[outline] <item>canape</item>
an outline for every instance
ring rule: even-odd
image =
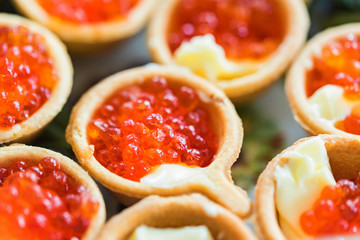
[[[360,69],[359,65],[360,57],[360,24],[350,24],[332,28],[318,34],[308,43],[291,68],[287,76],[286,83],[286,93],[296,120],[308,133],[313,135],[329,133],[342,134],[360,134],[360,105],[359,80]]]
[[[26,16],[44,25],[58,35],[72,50],[85,51],[92,51],[94,47],[100,46],[115,42],[135,34],[143,27],[150,15],[158,0],[109,0],[105,1],[99,0],[82,0],[78,1],[58,0],[13,0],[20,11]]]
[[[102,230],[98,240],[105,240],[116,239],[120,240],[163,239],[188,239],[211,240],[231,240],[235,239],[240,240],[252,240],[257,238],[254,235],[242,220],[232,213],[219,205],[198,194],[192,194],[187,196],[167,197],[151,196],[143,200],[110,219]],[[118,224],[122,225],[121,229]]]
[[[160,66],[152,64],[146,66],[124,71],[107,78],[84,94],[73,110],[66,132],[66,139],[72,146],[79,161],[90,174],[127,204],[153,194],[167,196],[196,192],[203,193],[241,216],[250,214],[251,204],[246,193],[232,183],[230,168],[237,158],[241,148],[243,133],[241,121],[229,99],[217,88],[184,68]]]
[[[105,220],[105,207],[102,196],[96,184],[83,169],[70,159],[58,153],[42,148],[16,144],[0,148],[0,224],[0,239],[73,239],[92,240],[96,238]]]
[[[358,159],[360,152],[360,141],[356,136],[333,135],[319,135],[319,136],[302,139],[275,157],[268,165],[259,178],[255,190],[255,207],[256,225],[261,236],[265,239],[307,239],[323,237],[327,240],[331,237],[348,236],[359,234],[359,220],[360,180],[359,176],[360,166]]]
[[[37,133],[51,121],[62,108],[66,101],[71,90],[73,73],[71,61],[62,43],[50,32],[44,28],[33,22],[17,16],[1,13],[0,18],[0,90],[1,94],[0,103],[0,143],[12,141],[23,141],[28,140]]]
[[[150,25],[147,42],[152,56],[155,61],[162,64],[174,64],[186,66],[199,75],[213,82],[225,91],[232,100],[245,101],[254,97],[276,80],[283,73],[305,41],[309,25],[308,13],[305,5],[302,1],[294,0],[265,0],[257,1],[209,0],[205,1],[185,0],[170,0],[165,2],[157,12]]]

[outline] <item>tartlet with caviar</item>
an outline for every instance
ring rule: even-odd
[[[286,92],[295,118],[304,129],[309,133],[314,135],[322,133],[351,134],[360,135],[360,87],[358,79],[360,72],[359,61],[360,63],[360,24],[349,24],[329,29],[315,36],[307,45],[293,65],[287,76],[286,83]]]
[[[0,148],[0,239],[73,239],[94,240],[100,231],[105,220],[105,207],[102,196],[96,184],[80,166],[70,159],[58,153],[43,148],[21,145],[13,145]]]
[[[143,200],[110,219],[105,226],[99,236],[99,240],[108,240],[112,239],[125,240],[135,240],[148,239],[144,236],[154,239],[188,239],[211,240],[230,240],[234,239],[245,240],[252,240],[256,238],[244,222],[235,215],[219,205],[198,194],[192,194],[187,196],[167,197],[151,196]],[[119,228],[119,224],[124,226]]]
[[[242,142],[243,132],[241,121],[228,98],[214,86],[183,68],[154,65],[147,66],[124,71],[107,78],[84,94],[73,110],[66,133],[66,139],[72,146],[79,161],[90,174],[111,191],[122,201],[128,204],[152,194],[167,196],[196,192],[202,193],[241,216],[249,215],[251,204],[246,193],[231,182],[230,167],[237,159]]]
[[[28,17],[44,25],[58,35],[72,50],[87,51],[92,51],[95,46],[100,46],[120,40],[133,35],[141,29],[150,15],[157,1],[158,0],[80,0],[76,1],[62,0],[12,0],[21,12]]]
[[[341,236],[359,235],[360,203],[360,165],[358,159],[360,152],[360,141],[356,136],[333,135],[320,135],[315,137],[306,138],[300,140],[277,156],[270,162],[259,178],[255,190],[255,211],[257,228],[264,239],[302,239]]]
[[[0,92],[1,96],[0,101],[0,143],[12,141],[24,141],[29,139],[49,123],[62,108],[66,101],[71,89],[73,73],[72,64],[64,46],[52,33],[35,23],[17,16],[2,13],[0,16]]]
[[[302,1],[294,0],[262,0],[258,1],[210,0],[205,1],[187,0],[171,0],[165,2],[154,17],[150,26],[147,43],[153,58],[156,62],[163,64],[174,64],[186,66],[199,75],[215,83],[233,100],[244,101],[251,99],[275,81],[283,73],[305,41],[309,25],[308,13],[305,5]]]

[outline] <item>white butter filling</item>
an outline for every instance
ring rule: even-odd
[[[183,165],[175,164],[162,164],[153,171],[140,179],[140,182],[149,185],[156,187],[163,188],[171,188],[182,184],[191,182],[198,183],[203,183],[206,181],[210,181],[204,172],[206,168],[196,167],[188,167]]]
[[[258,67],[258,63],[247,61],[242,61],[237,63],[229,61],[226,57],[224,50],[221,46],[216,43],[213,35],[208,34],[206,35],[193,37],[190,41],[182,43],[180,47],[176,50],[174,56],[177,63],[187,67],[195,73],[212,81],[216,81],[218,79],[230,79],[252,73],[256,71]]]
[[[277,166],[274,175],[276,182],[276,190],[275,197],[276,207],[278,211],[280,225],[285,235],[290,239],[302,238],[307,236],[302,230],[300,223],[300,215],[306,211],[311,209],[313,204],[319,197],[321,192],[325,186],[336,185],[336,182],[332,174],[330,167],[326,149],[323,141],[318,137],[300,143],[293,151],[286,152],[281,158],[289,161],[283,166]]]
[[[334,85],[325,85],[317,90],[309,99],[311,105],[314,112],[317,116],[329,121],[333,124],[338,121],[345,119],[351,112],[353,106],[359,102],[357,101],[351,101],[347,100],[344,96],[344,88]]]
[[[213,239],[207,227],[205,226],[192,226],[180,228],[156,228],[148,227],[143,225],[137,228],[128,240],[213,240]]]

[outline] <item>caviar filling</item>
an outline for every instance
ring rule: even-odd
[[[215,41],[224,49],[227,58],[235,61],[247,59],[257,60],[265,58],[272,54],[276,50],[283,40],[286,33],[286,19],[279,2],[275,0],[210,0],[206,1],[192,0],[180,0],[171,17],[171,22],[168,27],[168,34],[167,39],[171,52],[174,53],[184,41],[188,41],[195,36],[211,34],[215,37]]]
[[[6,130],[26,120],[31,116],[50,98],[52,90],[58,80],[58,75],[54,67],[54,62],[50,56],[44,39],[41,35],[31,32],[27,28],[20,26],[0,26],[0,129]]]
[[[318,200],[313,205],[312,209],[303,213],[300,218],[300,222],[303,229],[308,235],[315,236],[337,235],[350,234],[360,234],[360,174],[354,181],[348,180],[339,180],[335,186],[328,186],[324,188]]]
[[[359,37],[353,34],[349,34],[345,37],[334,40],[329,43],[325,46],[323,48],[320,56],[313,58],[313,67],[307,71],[305,85],[307,97],[311,97],[317,90],[324,86],[329,84],[336,85],[344,89],[344,97],[349,100],[354,101],[360,101],[360,41]],[[335,123],[335,127],[346,132],[356,134],[360,134],[360,107],[354,107],[350,115],[343,120]]]
[[[79,24],[84,24],[89,23],[89,24],[121,19],[125,18],[129,13],[141,0],[75,0],[36,0],[46,12],[60,19]]]
[[[120,176],[134,181],[138,181],[155,167],[165,163],[182,164],[188,166],[206,167],[212,162],[218,147],[218,138],[212,127],[212,119],[208,110],[212,105],[203,103],[195,90],[187,86],[171,84],[164,77],[156,76],[139,85],[127,87],[118,91],[103,103],[95,112],[87,127],[87,135],[89,144],[94,146],[94,156],[102,165],[112,172]]]
[[[80,239],[89,227],[91,219],[98,210],[99,206],[98,202],[92,199],[88,189],[84,186],[77,183],[69,176],[63,172],[57,160],[51,157],[45,157],[37,164],[30,164],[22,160],[16,161],[8,168],[0,168],[0,239],[53,239],[70,240]]]

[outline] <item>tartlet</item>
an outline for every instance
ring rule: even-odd
[[[41,164],[44,158],[48,158],[55,159],[60,166],[59,169],[55,166],[53,160],[50,161],[46,168],[55,168],[51,171],[61,171],[71,178],[74,183],[83,188],[81,191],[85,192],[97,203],[97,210],[93,214],[88,224],[88,228],[82,235],[81,239],[86,240],[96,239],[96,237],[100,231],[105,221],[105,205],[101,193],[96,184],[86,172],[77,164],[72,160],[58,153],[46,149],[18,144],[14,144],[0,149],[1,185],[3,188],[4,180],[4,168],[9,168],[15,163],[21,161],[25,162],[29,168],[33,169],[32,174],[38,171],[44,171],[45,167],[38,167],[37,164]],[[40,191],[38,186],[31,189],[34,195],[32,199],[37,199]],[[45,199],[44,208],[50,207],[59,203],[60,202],[55,203]],[[44,195],[43,197],[51,199],[52,191],[51,189],[49,195]],[[37,232],[37,226],[33,225],[31,230]],[[23,173],[25,170],[23,165],[20,165],[19,167]],[[28,212],[31,212],[32,205],[28,204]],[[30,172],[25,173],[25,178],[33,175],[29,174]],[[15,184],[15,179],[13,178],[11,183],[6,184]],[[9,178],[18,173],[19,172],[14,172]],[[61,182],[61,174],[57,180]],[[1,206],[7,206],[3,202]],[[25,223],[31,226],[32,223]],[[27,185],[19,185],[24,187]],[[13,201],[16,201],[16,196]],[[17,175],[23,177],[23,175]],[[26,195],[26,197],[32,197]],[[61,229],[65,231],[67,229]]]
[[[219,74],[219,77],[211,77],[215,84],[225,91],[228,97],[241,102],[252,99],[278,79],[296,55],[305,41],[309,25],[309,18],[305,4],[301,1],[292,0],[288,1],[279,0],[271,1],[277,8],[279,12],[283,12],[284,16],[273,15],[275,18],[279,17],[276,29],[283,28],[283,36],[276,41],[276,47],[265,55],[261,57],[251,58],[253,57],[234,59],[234,60],[226,58],[233,66],[228,68],[243,68],[244,73],[228,77],[224,80]],[[152,21],[149,29],[147,42],[151,55],[156,62],[163,64],[178,64],[175,58],[176,52],[173,54],[168,42],[168,32],[171,25],[174,20],[172,17],[177,6],[183,2],[182,0],[171,0],[163,4]],[[239,50],[227,51],[231,54],[248,51],[250,47],[250,43],[244,45],[243,50]],[[204,12],[204,21],[212,21],[214,17],[213,15],[206,17]],[[212,57],[213,52],[199,61],[204,61]],[[243,11],[235,16],[247,15]],[[183,4],[185,6],[193,4],[189,1]],[[215,69],[210,65],[207,67],[203,69]],[[236,6],[231,6],[232,11],[236,11]],[[268,23],[271,24],[275,19],[269,19]],[[219,3],[209,3],[209,6]],[[230,27],[231,22],[224,27]],[[233,4],[228,1],[224,5],[229,4]],[[193,34],[199,38],[200,34]],[[223,36],[225,40],[231,38]],[[282,23],[285,18],[286,23]],[[182,44],[176,51],[184,45]],[[204,76],[209,80],[209,76]],[[267,38],[271,39],[270,34]],[[187,21],[191,20],[190,16]],[[252,71],[245,70],[248,68]],[[194,36],[191,41],[196,38]],[[259,41],[259,44],[264,44]]]
[[[298,57],[294,62],[286,77],[286,84],[285,88],[287,96],[289,102],[295,119],[310,135],[325,134],[343,134],[348,135],[352,134],[342,130],[343,128],[336,127],[337,121],[343,121],[346,116],[340,111],[344,111],[345,107],[349,109],[349,113],[351,107],[346,104],[354,105],[357,101],[359,93],[353,92],[347,101],[345,95],[346,90],[345,86],[341,86],[342,79],[338,78],[339,84],[335,83],[332,75],[324,78],[332,81],[326,85],[319,88],[309,96],[308,89],[311,83],[316,84],[321,83],[315,83],[315,79],[320,81],[322,74],[333,73],[338,70],[341,74],[341,66],[345,65],[341,63],[341,52],[345,50],[342,47],[342,42],[348,38],[352,39],[360,36],[360,25],[355,23],[331,28],[318,34],[308,42],[306,46]],[[310,103],[310,99],[314,97],[321,90],[329,86],[332,88],[336,87],[345,91],[340,94],[336,89],[323,94],[328,101],[324,101],[320,98],[325,98],[318,94],[315,104]],[[340,69],[330,68],[328,67],[332,65],[325,65],[328,69],[327,73],[322,69],[315,68],[315,62],[317,67],[323,62],[329,61],[332,61],[339,61],[336,67]],[[351,67],[352,63],[346,62],[345,67]],[[338,60],[336,51],[341,51]],[[311,76],[317,76],[313,80],[309,80]],[[327,58],[324,58],[325,50],[326,54]],[[347,105],[336,105],[341,103]],[[333,51],[330,55],[328,51]],[[349,90],[353,87],[349,85]],[[345,101],[348,103],[343,103]]]
[[[80,23],[62,19],[63,18],[52,15],[41,6],[37,0],[13,0],[18,9],[26,16],[44,25],[58,35],[69,47],[72,50],[80,52],[92,51],[97,47],[102,48],[110,43],[112,43],[133,35],[139,31],[143,27],[150,15],[157,1],[158,0],[140,0],[124,16],[104,21],[99,21],[86,23]],[[114,9],[109,9],[109,11],[114,11]],[[97,7],[105,6],[106,5],[101,5]],[[84,5],[87,2],[83,2]]]
[[[210,231],[214,239],[248,239],[257,239],[243,221],[227,210],[204,197],[198,194],[194,194],[186,196],[168,197],[151,196],[143,200],[110,219],[104,227],[98,238],[104,240],[108,239],[127,240],[135,229],[141,225],[158,228],[179,228],[189,226],[205,225]],[[121,228],[118,227],[121,223]]]
[[[293,235],[294,232],[282,228],[279,223],[279,213],[276,204],[276,199],[277,185],[275,177],[275,173],[277,170],[282,168],[292,160],[287,157],[283,157],[305,143],[319,139],[323,141],[328,158],[330,172],[336,182],[342,179],[352,180],[357,178],[360,170],[360,166],[358,160],[358,155],[360,152],[360,140],[353,136],[335,135],[318,135],[320,136],[305,138],[298,141],[271,160],[264,171],[261,174],[258,180],[255,190],[255,201],[254,208],[256,221],[255,226],[259,234],[264,239],[292,239],[303,238],[305,236]],[[308,184],[319,184],[315,180]],[[323,220],[329,219],[329,215],[327,218],[323,218]],[[314,196],[307,196],[310,198],[314,198]]]
[[[251,203],[246,193],[232,183],[230,172],[231,165],[235,162],[238,156],[242,142],[243,132],[241,121],[236,112],[234,107],[224,93],[202,79],[196,76],[186,69],[175,67],[165,67],[152,64],[147,66],[124,71],[107,78],[84,94],[73,110],[66,132],[66,139],[72,146],[79,161],[86,170],[103,185],[111,191],[125,204],[131,204],[140,199],[150,195],[172,196],[195,192],[201,193],[243,217],[249,214],[251,210]],[[165,78],[171,83],[183,85],[196,89],[200,97],[207,105],[211,117],[210,121],[216,129],[218,137],[218,147],[210,165],[203,168],[199,168],[202,172],[198,182],[183,182],[170,187],[160,187],[129,180],[108,170],[94,156],[95,151],[94,145],[90,146],[87,130],[87,125],[97,108],[103,104],[107,98],[126,87],[142,84],[146,80],[154,77]],[[170,164],[173,166],[178,164]]]
[[[46,47],[46,54],[48,54],[52,66],[50,71],[55,72],[56,78],[53,86],[50,90],[50,97],[48,94],[44,103],[37,108],[35,112],[30,115],[24,120],[15,123],[10,127],[8,126],[0,131],[0,143],[12,141],[27,141],[35,135],[44,127],[59,113],[66,101],[71,91],[73,74],[73,70],[70,58],[68,55],[64,46],[57,37],[53,35],[50,31],[33,22],[17,16],[2,13],[0,16],[0,27],[2,27],[2,33],[7,30],[11,31],[16,28],[15,32],[25,32],[25,34],[32,34],[32,37],[41,39],[42,48]],[[5,74],[4,80],[9,81],[9,79],[19,81],[17,76],[19,75],[7,78],[6,74],[14,71],[14,69],[10,71],[7,69],[5,64],[2,74]],[[17,73],[18,75],[24,63],[23,59],[27,56],[23,53],[22,58],[16,57],[15,60],[20,62],[19,69]],[[5,50],[2,61],[7,61],[7,50]],[[24,47],[19,51],[28,51],[32,46]],[[2,88],[9,86],[13,83],[5,82]],[[6,89],[4,94],[10,94]],[[2,44],[8,45],[5,40]],[[42,59],[39,57],[34,57],[34,59]],[[33,54],[39,54],[39,52],[33,52]],[[47,77],[46,83],[50,81]],[[32,68],[26,71],[31,72]],[[45,77],[41,80],[44,82]],[[35,75],[39,73],[35,71]]]

